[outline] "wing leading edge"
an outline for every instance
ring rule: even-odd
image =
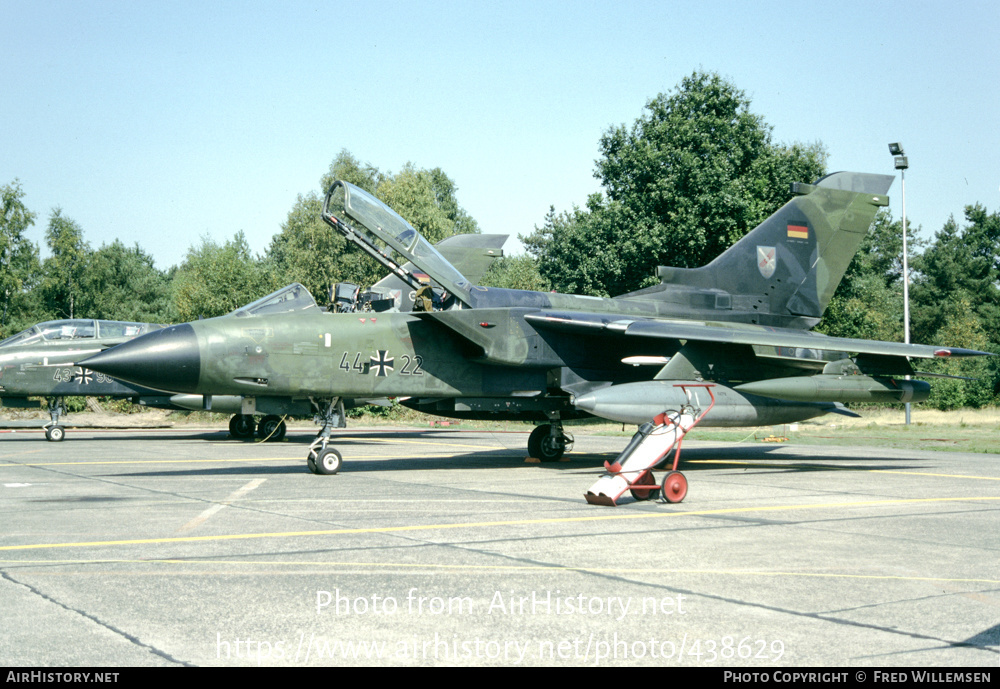
[[[944,347],[833,337],[807,331],[732,323],[709,323],[655,319],[633,319],[581,312],[541,312],[524,315],[525,320],[539,328],[578,333],[618,333],[624,336],[730,344],[811,349],[883,356],[923,358],[981,356],[993,356],[993,353],[954,347]]]

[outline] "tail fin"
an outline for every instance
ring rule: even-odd
[[[663,284],[622,297],[649,300],[669,297],[668,292],[710,290],[715,293],[715,307],[754,315],[752,322],[775,325],[810,327],[821,317],[880,207],[888,205],[887,191],[895,177],[884,175],[841,172],[823,177],[811,185],[793,184],[795,197],[708,265],[693,269],[661,267],[657,273]]]

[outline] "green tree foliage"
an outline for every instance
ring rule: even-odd
[[[322,199],[314,191],[306,195],[300,195],[281,227],[281,231],[273,237],[268,253],[269,260],[285,282],[301,282],[319,300],[323,299],[331,284],[345,280],[347,275],[360,275],[372,270],[360,252],[349,248],[345,239],[330,229],[320,218]]]
[[[0,298],[3,302],[0,311],[0,331],[4,337],[29,325],[30,315],[38,306],[33,302],[38,296],[31,291],[40,278],[41,273],[37,246],[26,237],[26,232],[34,223],[36,214],[27,209],[23,201],[24,194],[19,181],[15,179],[12,183],[0,187]]]
[[[83,231],[79,224],[63,215],[61,208],[55,208],[52,213],[45,236],[51,255],[42,262],[43,279],[39,287],[45,310],[55,318],[73,318],[81,315],[76,307],[80,294],[80,284],[85,273],[90,251],[89,245],[83,240]]]
[[[179,320],[186,321],[223,315],[276,289],[281,285],[269,262],[253,257],[243,233],[238,231],[232,239],[220,245],[208,238],[203,238],[201,247],[189,249],[185,260],[175,273],[172,285],[174,309]]]
[[[362,163],[346,149],[342,149],[332,162],[328,171],[323,176],[320,183],[320,193],[324,194],[335,181],[342,180],[355,185],[372,194],[376,193],[378,186],[384,178],[383,174],[374,166],[369,163]]]
[[[353,247],[321,220],[322,198],[335,180],[345,180],[364,189],[389,205],[433,243],[458,233],[478,232],[478,224],[457,204],[455,183],[439,168],[424,171],[409,163],[398,174],[384,173],[369,164],[360,162],[346,150],[341,150],[321,180],[321,191],[299,196],[280,232],[273,239],[268,253],[276,271],[288,281],[302,282],[318,299],[323,299],[331,285],[340,282],[350,282],[361,285],[369,285],[384,277],[385,271],[382,266]]]
[[[560,292],[576,294],[591,294],[610,296],[605,286],[609,277],[622,275],[624,266],[613,246],[601,242],[618,241],[616,237],[599,237],[595,235],[600,223],[590,222],[592,215],[577,208],[557,214],[554,207],[550,206],[542,227],[536,227],[531,235],[519,237],[530,255],[536,258],[536,266],[542,280]],[[598,194],[591,197],[596,207],[601,202]]]
[[[750,102],[744,93],[715,73],[697,72],[684,79],[674,93],[659,95],[647,103],[645,113],[630,127],[613,127],[602,136],[595,175],[603,183],[604,195],[591,195],[586,210],[547,217],[545,226],[521,241],[539,258],[540,273],[560,291],[580,291],[600,295],[614,295],[648,285],[657,265],[693,267],[707,263],[790,199],[790,181],[813,181],[824,173],[826,154],[822,144],[784,146],[772,142],[771,127],[749,109]]]
[[[484,286],[533,291],[545,291],[549,289],[548,284],[539,274],[537,261],[529,255],[524,255],[504,257],[493,262],[480,283]]]
[[[439,168],[432,171],[417,169],[409,162],[398,174],[385,176],[376,189],[376,196],[404,218],[432,244],[462,231],[467,232],[478,232],[478,225],[458,207],[454,195],[455,185]]]
[[[965,215],[968,224],[961,229],[952,217],[935,236],[933,243],[913,263],[915,277],[911,294],[914,341],[935,343],[937,335],[946,322],[947,305],[965,299],[970,305],[986,332],[1000,333],[1000,214],[987,212],[983,205],[966,206]]]
[[[997,363],[985,357],[972,357],[949,360],[935,360],[920,364],[921,369],[930,372],[971,379],[963,380],[956,378],[938,378],[932,380],[931,395],[927,403],[941,410],[946,410],[964,407],[980,408],[995,402],[996,385],[1000,379]],[[991,343],[974,306],[966,296],[962,295],[957,300],[949,302],[942,309],[942,325],[935,335],[939,341],[982,351],[996,351],[996,342]]]
[[[936,235],[933,243],[913,261],[915,277],[911,295],[913,341],[1000,352],[1000,213],[989,213],[982,205],[966,206],[965,215],[968,225],[960,228],[952,217]],[[974,380],[939,379],[932,381],[932,393],[928,403],[938,408],[977,407],[996,403],[1000,396],[1000,362],[993,358],[977,358],[929,362],[924,368],[929,371],[970,378]]]
[[[469,215],[465,210],[458,205],[456,194],[457,188],[454,182],[439,167],[427,172],[429,176],[431,189],[434,195],[436,204],[443,212],[451,224],[451,235],[460,234],[475,234],[481,231],[476,220]]]
[[[128,248],[119,239],[90,253],[80,285],[81,290],[78,311],[80,315],[100,319],[166,323],[175,320],[170,310],[170,284],[166,275],[155,267],[153,259],[137,245]]]

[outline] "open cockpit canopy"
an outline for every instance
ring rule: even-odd
[[[421,279],[420,272],[466,305],[471,284],[447,259],[401,216],[369,193],[347,182],[337,181],[331,187],[324,202],[322,217],[326,222],[385,266],[415,290],[420,289],[427,279]],[[407,262],[414,264],[409,268],[405,267]]]

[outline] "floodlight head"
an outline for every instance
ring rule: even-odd
[[[898,155],[894,157],[894,165],[895,169],[900,170],[904,170],[908,169],[908,160],[906,156]]]
[[[900,156],[904,155],[904,151],[901,143],[896,142],[894,143],[890,143],[888,144],[891,155],[896,156]]]

